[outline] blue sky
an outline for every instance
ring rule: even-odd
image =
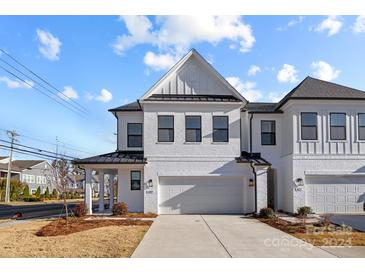
[[[165,73],[167,69],[193,46],[250,101],[277,101],[308,75],[365,90],[364,75],[365,53],[365,17],[349,16],[244,16],[216,17],[210,16],[188,17],[181,16],[161,17],[129,16],[125,17],[107,16],[0,16],[0,47],[38,73],[71,98],[89,111],[86,119],[78,116],[16,79],[0,68],[0,129],[16,129],[20,135],[18,139],[20,143],[55,151],[55,136],[61,141],[59,149],[67,154],[82,157],[89,155],[73,149],[86,151],[92,154],[109,152],[115,150],[116,119],[106,110],[135,100]],[[0,130],[0,139],[7,139],[5,132]],[[5,55],[1,53],[0,58],[9,61]],[[0,155],[9,153],[0,148]],[[26,156],[16,155],[18,159]]]

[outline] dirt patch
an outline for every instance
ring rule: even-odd
[[[158,215],[154,213],[127,213],[126,215],[122,216],[117,216],[115,217],[119,217],[136,218],[156,218]]]
[[[33,221],[4,228],[0,228],[0,258],[9,258],[13,257],[30,258],[113,258],[130,257],[133,252],[150,226],[107,226],[62,236],[46,237],[40,237],[36,236],[36,232],[49,223],[49,221]]]
[[[150,226],[152,223],[152,221],[144,221],[131,219],[121,220],[112,220],[104,219],[100,220],[96,219],[90,219],[86,220],[85,218],[70,218],[67,224],[65,219],[58,219],[51,222],[46,225],[39,230],[36,234],[38,236],[51,236],[68,235],[74,233],[88,230],[102,227],[111,226]]]
[[[365,233],[354,230],[348,227],[344,227],[332,224],[328,225],[328,224],[325,225],[319,222],[314,224],[310,224],[296,223],[294,224],[284,220],[278,218],[266,219],[262,218],[258,218],[260,221],[285,232],[293,236],[303,240],[312,244],[316,246],[365,246]]]

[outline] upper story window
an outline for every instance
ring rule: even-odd
[[[301,140],[317,140],[317,113],[313,112],[302,112],[301,115]]]
[[[261,120],[261,144],[264,145],[275,145],[276,143],[276,125],[274,120]]]
[[[365,140],[365,113],[360,113],[362,114],[358,114],[358,139],[361,140]]]
[[[229,132],[228,131],[228,116],[213,116],[213,142],[228,142],[228,136]]]
[[[131,190],[141,190],[141,171],[131,171]]]
[[[346,140],[346,114],[344,113],[330,113],[330,139],[333,140]]]
[[[128,147],[142,147],[142,124],[140,123],[128,123],[127,126],[127,135],[128,135],[127,139],[127,143]]]
[[[158,142],[174,142],[174,116],[170,115],[159,115],[158,118]]]
[[[201,117],[199,116],[187,116],[185,117],[186,137],[186,142],[201,142]]]

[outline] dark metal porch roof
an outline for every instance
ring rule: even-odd
[[[241,156],[236,158],[237,163],[251,163],[258,166],[271,166],[271,162],[270,164],[268,161],[261,157],[261,153],[250,153],[245,151],[241,151]]]
[[[78,159],[74,161],[74,164],[143,164],[147,163],[146,158],[144,158],[144,152],[142,151],[116,151],[110,153],[94,156],[87,158],[82,159]]]

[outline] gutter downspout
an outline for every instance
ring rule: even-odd
[[[250,113],[251,117],[250,115],[250,126],[249,124],[250,132],[250,153],[252,153],[252,127],[253,113]]]
[[[252,169],[252,171],[254,175],[254,194],[255,198],[254,205],[255,205],[253,214],[256,214],[257,212],[257,182],[256,184],[257,178],[257,174],[256,172],[254,163],[251,162],[250,165]]]

